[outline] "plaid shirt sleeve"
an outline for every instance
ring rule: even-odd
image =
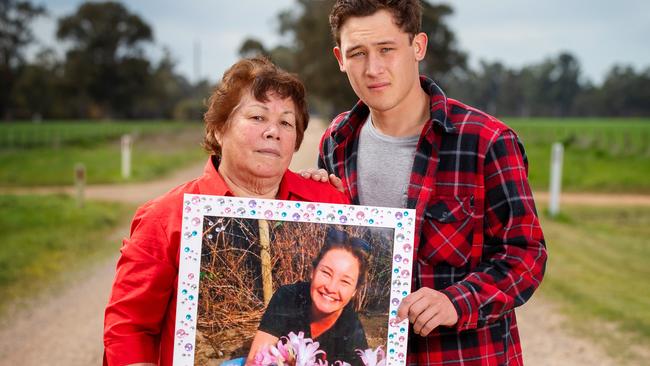
[[[492,143],[485,158],[484,171],[485,195],[484,242],[481,258],[477,266],[468,276],[443,290],[453,303],[459,315],[457,326],[459,330],[475,329],[502,318],[505,314],[528,300],[539,285],[544,273],[547,253],[532,195],[527,178],[527,162],[522,144],[512,130],[504,130]]]

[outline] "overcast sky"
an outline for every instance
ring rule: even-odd
[[[500,61],[511,67],[518,67],[552,57],[565,50],[574,54],[579,60],[585,76],[598,84],[612,64],[630,64],[638,70],[650,67],[650,0],[620,0],[615,2],[600,0],[552,0],[542,1],[520,0],[448,0],[455,12],[448,22],[458,38],[460,48],[469,54],[471,66],[475,66],[479,60]],[[292,7],[294,0],[243,0],[233,1],[211,0],[134,0],[122,2],[128,9],[143,18],[154,30],[155,45],[146,49],[156,60],[162,53],[162,47],[168,47],[177,63],[177,70],[192,80],[196,80],[197,69],[200,77],[216,81],[227,67],[236,61],[238,47],[246,37],[260,38],[268,47],[282,41],[277,34],[277,12]],[[65,46],[55,42],[56,18],[73,13],[83,1],[77,0],[41,0],[49,10],[50,16],[35,22],[35,34],[42,44],[52,46],[62,54]],[[195,44],[200,45],[200,55],[195,63]]]

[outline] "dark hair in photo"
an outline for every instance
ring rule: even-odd
[[[422,8],[420,0],[337,0],[333,6],[329,16],[329,21],[332,33],[337,45],[340,45],[340,31],[346,21],[351,17],[362,17],[372,15],[381,10],[387,10],[392,14],[394,22],[400,29],[409,34],[411,42],[415,35],[419,33],[421,28]]]
[[[356,287],[358,290],[365,283],[368,270],[370,254],[370,245],[366,240],[356,237],[350,236],[344,231],[339,230],[332,227],[328,227],[326,233],[323,244],[319,252],[312,262],[314,270],[328,251],[335,249],[341,249],[346,251],[353,255],[359,262],[359,275]]]

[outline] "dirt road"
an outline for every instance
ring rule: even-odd
[[[0,365],[54,365],[81,366],[101,364],[103,313],[114,273],[115,256],[91,268],[70,273],[65,286],[58,286],[35,298],[15,305],[13,310],[0,319]],[[534,366],[551,365],[601,365],[606,366],[615,364],[605,353],[589,341],[568,334],[565,329],[566,319],[557,312],[553,304],[535,296],[532,301],[517,311],[520,325],[526,364]],[[88,187],[88,198],[115,200],[139,203],[163,193],[172,187],[200,174],[203,162],[178,172],[171,177],[156,182],[116,186]],[[296,155],[292,169],[314,165],[316,148],[320,131],[315,123],[306,135],[302,150]],[[114,233],[114,241],[119,244],[119,238],[127,234],[127,228],[122,228]],[[39,193],[48,193],[47,189]]]

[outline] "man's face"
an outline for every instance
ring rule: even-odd
[[[418,62],[422,60],[426,52],[427,36],[423,33],[417,34],[411,43],[408,34],[403,31],[394,23],[392,15],[387,10],[380,10],[372,15],[363,17],[352,17],[346,20],[340,30],[340,46],[334,48],[334,53],[339,63],[341,71],[346,72],[351,85],[358,97],[373,110],[381,112],[387,112],[397,108],[408,108],[409,103],[417,94],[420,89],[418,69]]]

